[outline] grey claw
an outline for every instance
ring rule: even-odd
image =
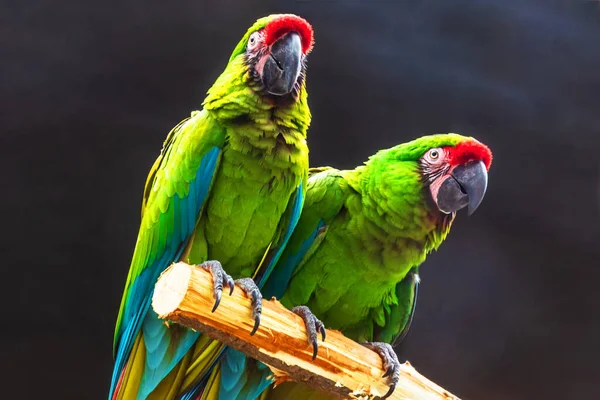
[[[255,334],[259,327],[260,323],[260,315],[257,315],[255,318],[255,323],[253,329],[250,334],[252,337]]]
[[[376,352],[382,359],[383,367],[386,371],[383,376],[388,378],[389,390],[381,399],[386,399],[393,393],[399,379],[400,369],[400,363],[395,352],[390,344],[378,342],[367,342],[362,345]]]
[[[220,303],[222,295],[222,289],[220,290],[215,292],[215,294],[216,300],[212,309],[211,312],[214,313]]]
[[[384,378],[393,374],[396,368],[397,367],[393,364],[391,364],[386,370],[385,374],[383,376]]]
[[[389,389],[387,393],[381,398],[382,400],[386,399],[391,396],[391,395],[394,391],[396,387],[396,386],[395,382],[394,384],[391,384]]]
[[[235,283],[231,276],[228,275],[227,284],[230,288],[230,296],[232,295],[235,287]]]
[[[253,307],[252,315],[255,322],[253,329],[251,332],[251,336],[255,334],[259,327],[260,326],[262,310],[262,301],[263,297],[255,282],[250,278],[243,278],[235,281],[237,283],[247,296],[251,298],[251,303]]]
[[[312,360],[316,359],[318,351],[318,332],[320,332],[322,336],[322,340],[325,341],[326,337],[326,333],[324,325],[310,310],[307,306],[298,306],[291,309],[291,311],[300,316],[304,321],[307,332],[308,339],[308,343],[313,346],[313,355]]]
[[[223,286],[227,286],[230,287],[230,295],[232,294],[235,284],[233,280],[224,270],[220,262],[214,260],[210,260],[198,265],[202,268],[210,272],[213,277],[213,296],[215,299],[215,303],[213,307],[211,312],[214,312],[218,307],[220,303],[222,296]]]

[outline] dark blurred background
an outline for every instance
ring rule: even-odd
[[[600,399],[600,293],[600,231],[599,227],[600,157],[600,10],[596,1],[507,0],[289,1],[193,0],[170,2],[151,0],[95,1],[3,1],[0,6],[1,171],[3,278],[2,358],[11,375],[2,389],[3,398],[101,399],[106,397],[112,366],[111,344],[113,328],[137,232],[143,183],[169,129],[199,106],[242,34],[258,17],[275,12],[296,12],[314,25],[317,46],[309,57],[308,86],[313,121],[309,136],[312,165],[355,166],[378,150],[425,134],[451,131],[472,135],[489,145],[495,153],[488,193],[480,209],[470,218],[461,213],[447,242],[424,264],[416,318],[402,353],[425,375],[465,399]]]

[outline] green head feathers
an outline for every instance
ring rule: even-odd
[[[267,30],[265,37],[268,33],[269,38],[265,38],[268,43],[272,44],[278,36],[283,34],[292,30],[297,31],[301,37],[303,48],[303,52],[306,56],[312,48],[314,41],[314,34],[311,26],[307,21],[302,18],[292,14],[274,14],[260,18],[250,27],[237,45],[230,57],[229,63],[237,57],[245,53],[251,35],[257,32],[262,32]]]
[[[418,161],[424,156],[427,151],[436,148],[458,148],[460,154],[454,154],[458,160],[464,161],[465,157],[479,158],[484,161],[488,170],[493,157],[488,147],[473,138],[454,133],[447,133],[424,136],[406,143],[400,144],[388,149],[382,150],[369,158],[370,160],[382,157],[390,160],[401,161]]]

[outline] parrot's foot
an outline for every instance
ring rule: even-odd
[[[385,399],[391,395],[395,389],[399,379],[400,369],[400,363],[396,354],[390,344],[379,342],[364,342],[362,345],[376,352],[382,359],[383,363],[383,367],[386,371],[383,377],[388,377],[388,383],[390,387],[388,391],[381,399]]]
[[[251,303],[253,307],[252,315],[255,322],[253,329],[251,333],[251,336],[255,334],[260,324],[260,319],[262,311],[262,301],[263,297],[259,289],[253,279],[249,278],[243,278],[235,281],[236,284],[245,292],[247,296],[251,298]]]
[[[322,340],[325,341],[326,337],[326,333],[324,325],[310,310],[307,306],[298,306],[291,309],[291,311],[300,316],[303,320],[307,331],[308,339],[309,344],[312,344],[313,348],[313,360],[316,359],[317,354],[318,350],[318,341],[317,343],[318,332],[320,332],[322,336]]]
[[[198,265],[200,267],[208,271],[212,274],[214,286],[213,291],[213,295],[215,299],[215,303],[213,307],[212,312],[216,310],[220,303],[222,295],[223,287],[225,286],[230,288],[230,295],[232,294],[235,286],[235,284],[231,276],[226,273],[223,268],[220,262],[214,260],[210,260]]]

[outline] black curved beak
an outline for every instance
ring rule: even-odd
[[[455,167],[450,176],[441,185],[437,195],[437,205],[440,210],[447,213],[456,212],[468,205],[468,215],[472,215],[481,203],[484,197],[487,188],[488,176],[485,164],[481,161],[474,161],[466,164]]]
[[[271,54],[267,59],[264,66],[262,79],[269,93],[277,96],[286,95],[292,91],[300,73],[301,68],[302,46],[301,39],[298,33],[294,32],[289,32],[277,40],[271,47]]]

